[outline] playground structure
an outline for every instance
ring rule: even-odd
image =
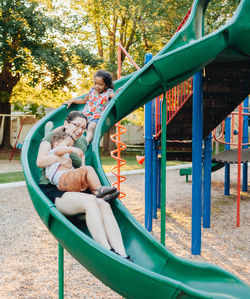
[[[164,182],[161,178],[161,142],[160,138],[162,131],[162,108],[163,94],[145,105],[145,150],[146,156],[138,156],[137,160],[141,165],[146,159],[145,166],[145,226],[148,231],[152,231],[152,222],[153,218],[157,218],[157,209],[161,207],[161,187]],[[249,144],[248,121],[249,113],[246,112],[242,114],[242,107],[240,103],[238,109],[241,113],[232,112],[232,122],[231,131],[232,141],[231,145],[233,145],[234,127],[234,115],[239,114],[239,131],[241,132],[243,126],[244,135],[240,134],[237,145],[238,150],[231,152],[229,157],[230,144],[219,140],[213,135],[214,139],[218,142],[226,144],[227,151],[211,158],[209,153],[213,152],[210,144],[212,136],[208,136],[204,143],[208,146],[202,150],[209,155],[207,159],[207,164],[212,163],[206,167],[206,183],[205,187],[206,191],[203,195],[207,199],[206,204],[207,208],[202,212],[206,212],[203,225],[206,229],[210,227],[211,180],[211,172],[215,171],[221,168],[225,165],[225,195],[229,195],[229,163],[238,163],[237,214],[237,219],[236,224],[239,228],[240,208],[240,180],[241,182],[240,171],[241,163],[244,163],[243,170],[243,180],[242,191],[247,192],[247,162],[250,161],[250,153],[248,149]],[[193,76],[184,81],[165,93],[166,101],[166,125],[170,126],[172,121],[186,103],[188,101],[192,99],[193,93]],[[192,140],[181,140],[180,138],[175,140],[171,137],[167,141],[168,146],[166,157],[169,160],[175,160],[190,161],[192,150]],[[192,175],[192,167],[180,169],[180,175],[185,175],[188,183],[188,175]],[[177,32],[184,26],[191,11],[190,9],[187,14],[176,31]],[[165,246],[165,221],[162,219],[162,241]],[[122,49],[132,63],[137,69],[139,68],[133,60],[124,49]],[[152,54],[148,53],[145,58],[145,63],[149,62],[152,58]],[[244,110],[248,109],[249,98],[244,99]],[[199,239],[193,239],[193,244],[198,242],[201,248],[201,239],[199,235]],[[206,71],[204,67],[202,76],[206,77]],[[224,119],[222,125],[222,136],[224,131]],[[165,210],[165,205],[161,210],[162,215]],[[202,82],[197,88],[202,89]],[[227,134],[230,140],[230,131]],[[196,254],[195,249],[191,252]],[[243,120],[242,115],[244,115],[244,125]],[[221,160],[222,155],[225,159]]]
[[[33,121],[36,122],[36,118],[34,115],[24,114],[14,114],[16,115],[10,114],[0,114],[0,117],[2,117],[1,121],[0,132],[0,145],[2,142],[3,134],[4,130],[5,122],[6,117],[15,118],[17,118],[16,131],[16,137],[14,132],[11,132],[11,139],[14,140],[14,145],[10,156],[9,161],[11,161],[17,148],[21,149],[22,147],[22,143],[20,141],[21,134],[23,131],[24,126],[27,119],[35,120]],[[18,126],[19,123],[19,128]]]
[[[104,112],[97,126],[94,138],[86,156],[87,163],[93,165],[103,184],[109,183],[101,165],[99,149],[100,138],[105,132],[126,115],[160,95],[163,94],[162,105],[162,123],[166,123],[166,92],[195,74],[193,83],[194,87],[194,92],[192,100],[185,103],[173,119],[168,127],[168,135],[173,140],[192,140],[194,201],[192,209],[201,210],[202,144],[202,139],[208,135],[249,93],[250,53],[250,26],[249,22],[250,0],[242,0],[234,16],[230,22],[216,31],[206,36],[202,36],[203,16],[209,1],[194,1],[188,20],[181,30],[177,32],[166,46],[140,70],[115,82],[115,88],[123,87],[121,91],[114,97]],[[129,298],[249,298],[250,288],[235,276],[216,266],[192,262],[176,257],[157,241],[132,217],[119,200],[115,201],[112,207],[119,224],[127,251],[134,259],[133,263],[127,261],[103,248],[91,239],[85,225],[76,219],[68,219],[62,215],[41,191],[38,185],[40,171],[35,164],[37,151],[47,122],[51,120],[57,128],[69,112],[64,105],[45,117],[31,130],[24,143],[22,153],[22,161],[28,190],[34,205],[39,215],[49,230],[66,250],[92,273],[110,287],[123,296]],[[228,101],[224,92],[219,101],[209,98],[209,89],[220,79],[213,77],[217,74],[228,79],[227,94],[231,92],[234,96]],[[163,126],[161,136],[161,179],[165,180],[166,162],[166,132],[167,126]],[[201,86],[202,74],[200,70],[206,66],[206,76],[203,80],[204,109],[202,107]],[[165,207],[165,188],[161,183],[161,208]],[[196,226],[199,235],[201,217],[196,212],[197,217],[192,225]],[[193,102],[193,131],[191,123],[190,102]],[[174,123],[183,124],[183,116],[184,112],[185,126],[173,126]],[[218,109],[217,103],[222,105],[223,109]],[[72,105],[72,109],[84,109]],[[204,123],[201,117],[204,111]],[[230,86],[238,89],[230,90]],[[246,79],[242,85],[242,78]],[[210,113],[213,108],[215,113]],[[235,72],[235,76],[230,75]]]
[[[216,141],[225,145],[225,151],[214,156],[212,160],[218,161],[225,164],[225,174],[224,195],[230,195],[230,164],[237,163],[238,165],[237,190],[237,209],[236,226],[239,227],[240,225],[240,198],[241,176],[241,165],[243,162],[243,176],[242,191],[247,193],[248,189],[248,161],[250,161],[250,152],[248,148],[250,144],[248,138],[249,140],[248,125],[248,118],[250,113],[243,111],[248,110],[249,102],[249,96],[244,101],[244,108],[241,103],[238,108],[238,112],[232,112],[231,115],[226,118],[225,138],[224,142],[223,140],[224,124],[222,127],[222,138],[219,140],[215,135],[213,136]],[[235,115],[238,115],[238,131],[234,129],[234,125]],[[234,134],[238,134],[238,139],[237,143],[234,143]],[[237,146],[237,149],[230,150],[230,146]]]

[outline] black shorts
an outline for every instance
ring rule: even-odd
[[[41,189],[48,198],[54,203],[55,203],[55,199],[59,197],[59,198],[67,191],[61,191],[57,189],[56,185],[54,185],[50,183],[46,184],[39,184],[40,189]],[[88,189],[80,192],[82,193],[86,193],[91,194],[92,192]]]

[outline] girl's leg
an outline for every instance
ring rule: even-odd
[[[97,123],[94,121],[92,121],[88,124],[86,138],[87,144],[90,144],[91,140],[92,141],[94,133]]]
[[[100,212],[99,206],[96,199],[93,195],[89,194],[82,193],[76,192],[65,192],[61,198],[56,198],[55,204],[58,209],[62,213],[67,216],[72,216],[79,213],[86,213],[86,223],[90,233],[94,240],[103,246],[107,249],[111,249],[110,245],[107,238],[102,219],[102,215]]]
[[[104,228],[106,232],[107,238],[110,244],[114,249],[114,250],[122,256],[125,257],[127,256],[124,246],[121,233],[117,222],[115,218],[112,210],[109,204],[104,201],[100,198],[101,199],[97,198],[97,202],[99,206],[102,215]]]

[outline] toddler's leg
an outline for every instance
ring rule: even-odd
[[[88,124],[86,138],[87,144],[90,144],[91,140],[92,141],[94,133],[97,123],[93,121],[92,121]]]
[[[85,168],[80,168],[72,170],[71,170],[64,172],[61,176],[59,180],[58,186],[57,186],[60,191],[71,191],[78,192],[86,190],[88,188],[87,179],[86,180],[88,170]]]
[[[64,172],[59,179],[58,188],[61,191],[73,191],[77,192],[86,190],[88,188],[92,191],[96,190],[97,188],[101,186],[100,180],[99,179],[93,167],[89,166],[82,166],[82,167]]]
[[[73,191],[78,192],[86,190],[88,188],[98,197],[103,197],[108,194],[115,192],[117,190],[115,187],[109,186],[101,186],[100,180],[99,179],[93,167],[89,166],[83,166],[77,169],[67,171],[62,174],[59,180],[58,186],[57,186],[60,191]]]
[[[88,187],[96,196],[96,197],[105,199],[106,198],[105,196],[115,193],[117,190],[117,188],[113,186],[101,186],[100,180],[99,179],[93,167],[89,166],[83,166],[82,169],[87,169],[87,173],[86,178]],[[117,198],[119,194],[118,195],[116,194],[117,195],[113,198]]]

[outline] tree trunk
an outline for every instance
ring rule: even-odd
[[[5,117],[4,127],[3,136],[3,140],[1,145],[0,146],[2,148],[11,148],[10,141],[10,126],[11,122],[10,121],[10,117],[8,116],[9,117]],[[0,102],[0,114],[10,114],[11,112],[11,106],[9,102],[9,101],[5,102]],[[0,117],[0,125],[1,123],[2,117]]]
[[[114,126],[104,135],[103,139],[103,143],[102,154],[105,155],[110,155],[110,152],[116,148],[116,145],[110,138],[111,135],[115,134],[116,130],[116,127]]]
[[[10,114],[11,112],[10,98],[12,93],[13,89],[16,85],[20,79],[20,76],[18,72],[14,77],[11,70],[12,68],[12,63],[8,61],[3,64],[2,70],[0,74],[0,114]],[[3,141],[1,147],[4,148],[9,148],[11,147],[10,142],[10,125],[11,121],[10,117],[6,117],[5,122],[3,137]],[[0,120],[1,122],[1,117]]]

